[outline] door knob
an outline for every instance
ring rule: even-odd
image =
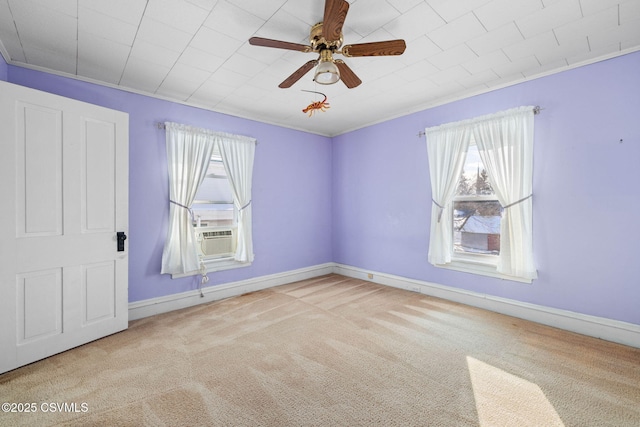
[[[120,252],[125,250],[124,247],[124,243],[127,238],[125,232],[117,232],[117,251],[119,251]]]

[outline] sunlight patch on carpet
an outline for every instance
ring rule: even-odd
[[[472,384],[480,426],[507,426],[511,425],[526,426],[555,426],[564,427],[563,423],[553,406],[546,397],[538,385],[473,358],[467,355],[467,362]]]

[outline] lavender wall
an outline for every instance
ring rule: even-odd
[[[540,305],[640,324],[640,256],[637,251],[640,240],[640,228],[636,225],[640,210],[639,168],[640,154],[640,52],[627,55],[430,109],[336,137],[333,141],[333,257],[335,262]],[[535,120],[534,189],[534,246],[539,278],[530,285],[436,268],[427,263],[431,196],[425,140],[416,136],[423,128],[491,113],[522,105],[538,105],[545,109]]]
[[[0,57],[0,80],[3,81],[7,81],[8,77],[8,66],[1,54]]]
[[[175,280],[158,274],[168,214],[164,133],[154,127],[154,122],[170,120],[258,138],[254,178],[254,240],[256,259],[252,267],[210,274],[213,285],[335,261],[349,265],[536,304],[640,324],[640,264],[635,250],[640,240],[640,231],[635,225],[640,209],[637,168],[640,158],[640,53],[635,53],[416,113],[330,139],[12,66],[0,62],[0,77],[9,81],[130,113],[130,302],[191,290],[198,286],[195,278]],[[534,240],[539,279],[529,285],[435,268],[426,262],[430,214],[430,187],[424,138],[415,136],[422,128],[482,115],[521,105],[540,105],[545,109],[536,119],[534,185]]]
[[[221,131],[255,137],[259,142],[256,151],[253,184],[253,227],[255,261],[251,267],[211,273],[209,286],[321,264],[332,261],[331,235],[326,231],[331,229],[331,139],[323,137],[217,113],[62,77],[21,68],[9,66],[7,81],[130,113],[130,172],[129,275],[129,301],[132,302],[191,290],[197,287],[198,279],[194,277],[174,280],[167,275],[160,275],[161,256],[168,222],[168,186],[163,131],[156,128],[154,123],[168,120]]]

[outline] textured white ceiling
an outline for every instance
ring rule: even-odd
[[[255,36],[307,44],[310,27],[323,19],[324,0],[0,0],[0,51],[9,64],[38,69],[114,86],[229,114],[324,135],[332,136],[439,104],[640,49],[640,0],[352,0],[343,30],[345,45],[401,38],[408,43],[403,56],[344,58],[364,84],[349,90],[340,82],[330,86],[315,85],[310,72],[289,89],[280,89],[277,85],[315,54],[252,46],[246,40]],[[326,93],[331,108],[310,118],[300,110],[322,97],[302,90],[316,90]]]

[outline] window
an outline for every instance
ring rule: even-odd
[[[207,281],[206,272],[250,265],[253,261],[251,183],[256,140],[249,137],[212,131],[165,121],[168,175],[169,173],[169,226],[162,256],[161,274],[171,274],[173,278],[201,274],[203,283]]]
[[[198,255],[205,260],[212,260],[233,257],[237,246],[237,210],[234,205],[232,189],[219,150],[216,144],[207,168],[206,174],[196,193],[191,209],[194,221],[193,225],[198,249]]]
[[[428,259],[434,266],[530,283],[537,275],[533,259],[532,226],[533,118],[537,107],[519,107],[513,109],[460,122],[445,124],[426,129],[432,204]]]
[[[218,150],[214,150],[204,179],[197,191],[194,201],[191,207],[195,221],[194,226],[200,227],[233,226],[236,222],[236,211],[234,206],[232,190]]]
[[[471,140],[462,172],[459,177],[453,202],[452,218],[453,224],[453,258],[462,260],[466,259],[493,264],[497,262],[496,258],[500,252],[500,230],[502,209],[490,181],[485,167],[479,155],[476,144]]]

